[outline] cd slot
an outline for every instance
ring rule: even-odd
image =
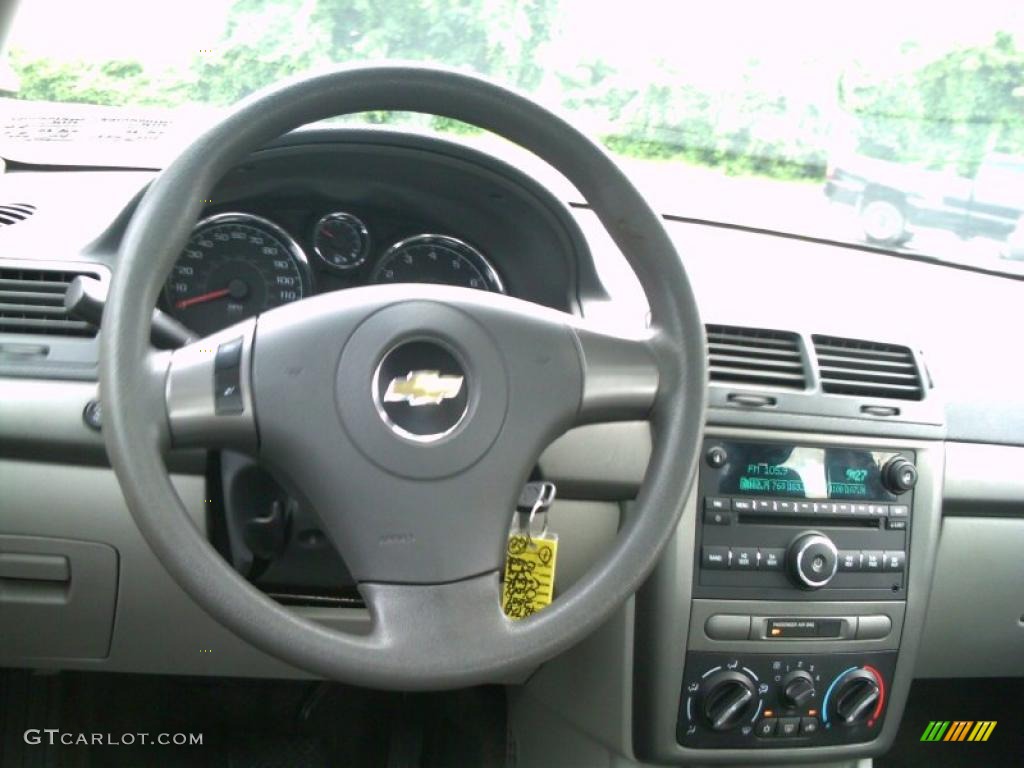
[[[878,530],[883,522],[877,518],[873,519],[832,516],[823,518],[819,515],[801,515],[762,513],[740,513],[737,518],[739,525],[768,525],[832,527],[845,528],[873,529]]]

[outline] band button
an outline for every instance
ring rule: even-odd
[[[724,570],[729,568],[731,550],[727,547],[711,546],[704,546],[702,552],[702,567],[709,570]]]

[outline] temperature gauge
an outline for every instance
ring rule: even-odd
[[[313,236],[314,250],[324,263],[335,269],[344,271],[353,269],[363,264],[368,256],[370,241],[366,225],[357,217],[347,212],[334,212],[323,216],[316,224]]]

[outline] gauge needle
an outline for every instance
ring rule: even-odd
[[[189,298],[180,300],[175,303],[176,309],[184,309],[194,305],[217,299],[229,295],[231,292],[230,286],[225,288],[211,291]]]

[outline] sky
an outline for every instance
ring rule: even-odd
[[[146,0],[22,0],[10,40],[11,45],[31,53],[64,59],[81,58],[95,60],[130,58],[158,67],[187,63],[198,50],[216,45],[232,0],[174,0],[170,2]]]
[[[824,0],[721,0],[714,2],[687,0],[562,0],[555,38],[542,52],[546,76],[536,95],[552,104],[561,103],[561,74],[599,58],[615,67],[618,88],[639,91],[652,82],[689,83],[707,92],[746,92],[785,93],[790,105],[811,104],[823,110],[835,110],[836,84],[854,62],[880,77],[920,65],[955,47],[990,43],[997,30],[1012,32],[1024,47],[1024,0],[972,0],[969,6],[937,0],[861,0],[843,3]],[[32,56],[99,61],[128,58],[142,62],[151,76],[164,69],[186,69],[198,52],[217,47],[233,0],[23,0],[9,44]],[[914,52],[906,54],[907,41],[914,42]],[[465,0],[487,7],[487,0]]]
[[[899,44],[909,39],[920,41],[925,51],[946,49],[959,43],[984,43],[998,28],[1017,33],[1024,41],[1024,3],[1019,0],[974,0],[969,4],[914,0],[859,0],[855,3],[824,2],[820,0],[750,0],[712,3],[689,0],[631,0],[626,4],[604,0],[563,0],[560,39],[552,48],[551,66],[567,67],[582,58],[598,56],[641,71],[662,61],[698,80],[729,81],[753,58],[769,64],[776,72],[807,75],[805,64],[809,58],[827,64],[865,57],[883,66],[899,58]],[[22,0],[11,44],[32,53],[63,58],[111,59],[134,58],[154,67],[184,64],[199,50],[216,45],[232,0],[88,0]]]

